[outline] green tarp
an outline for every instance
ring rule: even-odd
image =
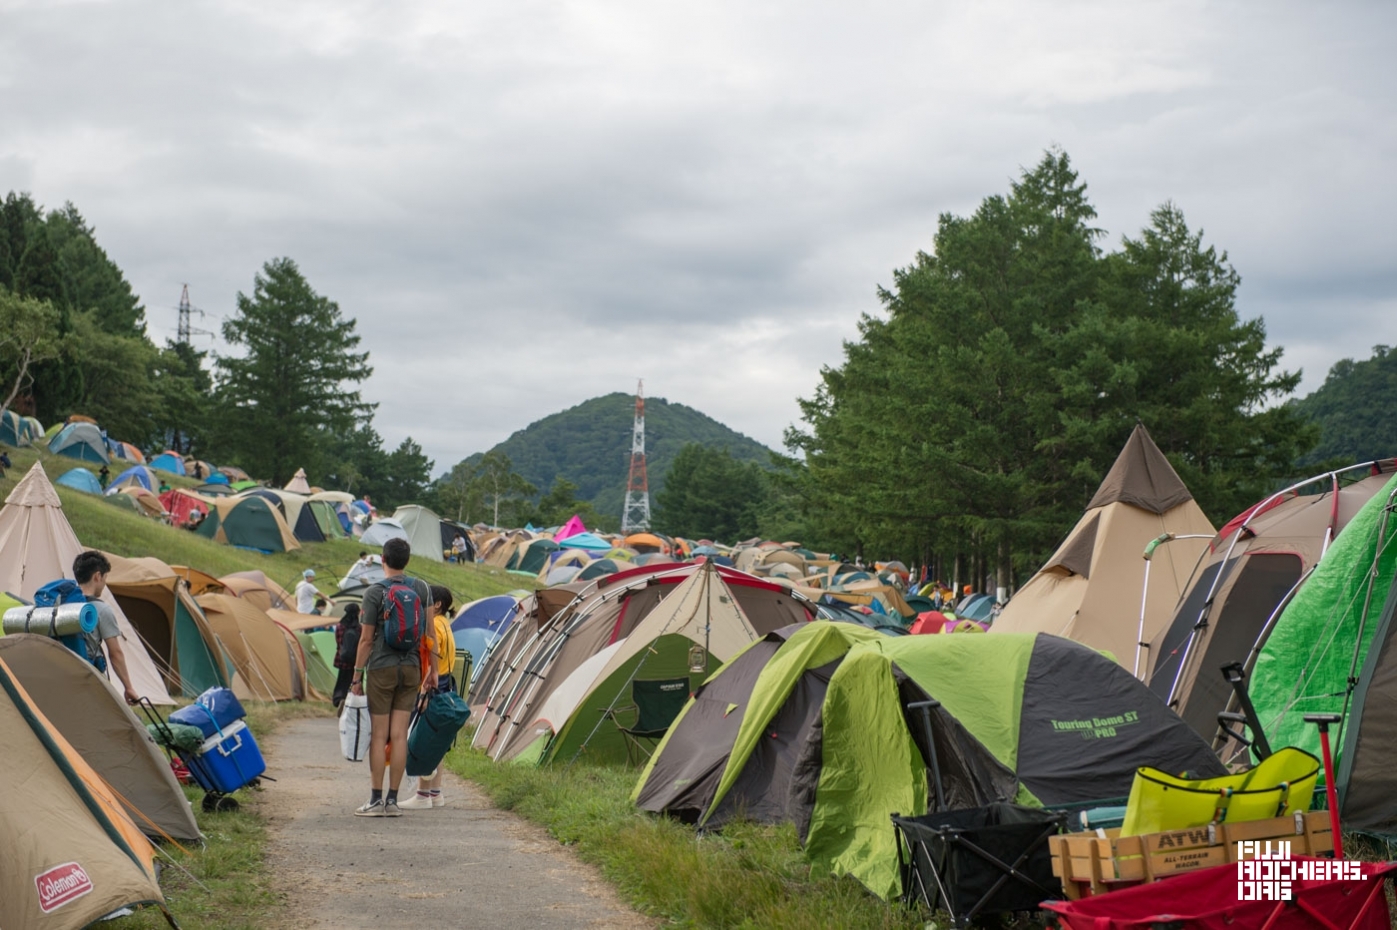
[[[1343,712],[1348,705],[1349,678],[1360,674],[1397,566],[1397,521],[1389,520],[1385,539],[1380,540],[1384,513],[1397,484],[1396,475],[1358,513],[1330,547],[1310,577],[1283,612],[1257,658],[1249,692],[1271,747],[1296,746],[1318,755],[1320,749],[1317,728],[1303,721],[1304,714]]]

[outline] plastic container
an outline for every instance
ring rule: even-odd
[[[193,757],[195,761],[191,768],[197,775],[202,774],[201,783],[205,789],[226,793],[236,791],[264,773],[266,768],[264,760],[250,730],[244,721],[239,720],[207,740]],[[202,784],[206,778],[209,784]]]
[[[226,731],[232,724],[243,719],[246,713],[239,701],[230,689],[218,687],[209,689],[200,695],[195,703],[172,712],[169,716],[169,721],[198,727],[206,738],[213,737],[222,729]]]

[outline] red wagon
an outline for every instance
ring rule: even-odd
[[[1252,890],[1240,888],[1237,864],[1215,866],[1152,883],[1080,900],[1046,902],[1041,906],[1049,912],[1049,925],[1068,930],[1388,930],[1392,926],[1384,886],[1397,863],[1363,863],[1348,863],[1359,870],[1361,878],[1309,879],[1298,876],[1291,884],[1291,900],[1238,900]],[[1308,861],[1332,869],[1335,860],[1297,856],[1279,863],[1293,862],[1302,874]]]

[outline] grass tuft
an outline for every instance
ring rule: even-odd
[[[852,879],[814,874],[801,853],[793,827],[741,823],[728,826],[721,834],[696,835],[692,827],[637,811],[628,799],[638,773],[630,768],[586,766],[537,768],[495,762],[461,742],[446,760],[452,770],[479,785],[496,805],[540,824],[583,859],[596,864],[634,907],[680,928],[768,928],[772,930],[805,930],[812,927],[837,927],[867,930],[923,927],[924,917],[878,900]]]

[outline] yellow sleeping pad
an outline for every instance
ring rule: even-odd
[[[1294,747],[1285,747],[1245,773],[1199,780],[1181,778],[1150,767],[1142,767],[1136,771],[1120,836],[1133,836],[1206,825],[1210,823],[1262,820],[1308,810],[1321,766],[1320,761],[1309,753]]]

